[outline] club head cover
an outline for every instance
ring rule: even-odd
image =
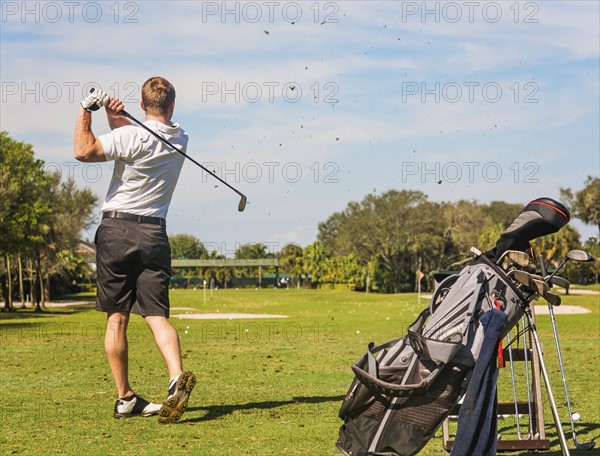
[[[557,232],[570,221],[570,214],[567,208],[561,203],[550,198],[538,198],[528,203],[513,222],[501,235],[493,249],[484,254],[493,260],[497,260],[506,250],[517,250],[527,252],[530,248],[530,241],[536,238]]]

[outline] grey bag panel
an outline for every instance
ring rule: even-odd
[[[503,338],[523,315],[522,300],[520,295],[503,271],[493,265],[483,256],[480,261],[463,269],[441,304],[437,308],[423,330],[423,335],[429,338],[448,339],[466,334],[456,355],[456,361],[469,365],[474,365],[478,357],[481,344],[483,340],[483,329],[479,321],[479,317],[496,306],[494,299],[499,301],[501,310],[506,313],[508,318],[503,331]],[[474,293],[478,293],[476,306],[469,310],[469,304],[474,298]]]
[[[475,265],[465,267],[441,304],[437,308],[425,326],[422,334],[429,338],[434,338],[442,340],[449,340],[455,337],[461,337],[465,334],[476,306],[480,296],[485,285],[492,275],[492,271],[484,265]]]

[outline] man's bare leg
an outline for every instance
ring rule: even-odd
[[[126,312],[115,312],[108,314],[107,321],[107,327],[105,335],[105,349],[118,393],[119,398],[130,397],[133,393],[128,380],[128,345],[126,333],[129,320],[130,314]]]
[[[167,318],[160,316],[147,316],[145,319],[153,334],[157,346],[163,358],[169,374],[169,379],[172,380],[183,372],[179,339],[177,331]]]
[[[157,316],[149,316],[145,318],[154,336],[157,345],[162,355],[169,373],[170,379],[168,397],[162,405],[159,412],[159,423],[165,424],[177,422],[185,412],[187,410],[189,397],[196,384],[196,377],[191,371],[183,372],[179,339],[177,332],[173,325],[165,317]]]

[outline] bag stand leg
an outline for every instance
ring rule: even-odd
[[[515,410],[515,415],[517,430],[517,436],[520,441],[522,439],[520,423],[520,415],[518,405],[518,401],[516,388],[515,377],[513,356],[512,349],[512,341],[510,331],[507,335],[508,341],[508,350],[510,367],[511,375],[511,380]],[[528,386],[528,392],[530,389],[528,384]],[[531,431],[531,425],[530,427],[530,433]]]
[[[548,373],[546,368],[540,341],[539,340],[536,327],[529,307],[525,312],[527,316],[534,342],[535,347],[537,352],[540,366],[546,387],[547,392],[551,409],[563,455],[564,456],[571,456],[568,448],[566,438],[561,423],[551,386]]]
[[[533,415],[532,398],[532,390],[530,380],[529,357],[529,348],[528,337],[530,342],[531,340],[530,334],[525,332],[525,316],[523,316],[521,320],[523,332],[523,350],[525,365],[525,379],[527,390],[528,418],[529,428],[528,438],[535,438],[535,434],[543,434],[545,436],[543,429],[543,406],[540,398],[539,369],[539,364],[537,360],[537,356],[532,356],[533,374],[534,388],[534,392],[537,401],[536,406],[536,423],[541,423],[541,428],[539,433],[535,433],[533,423],[534,419]]]

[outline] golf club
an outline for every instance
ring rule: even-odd
[[[533,281],[535,288],[536,286],[537,294],[543,297],[544,295],[548,293],[548,289],[549,289],[548,285],[541,277],[539,278],[533,278]]]
[[[158,139],[169,146],[173,149],[181,154],[203,170],[215,178],[235,192],[240,196],[240,200],[238,206],[238,211],[242,212],[245,209],[247,201],[247,197],[225,181],[185,153],[175,146],[170,142],[166,139],[149,128],[126,111],[122,109],[121,113],[134,122],[146,130]]]
[[[508,274],[508,276],[513,278],[516,281],[524,286],[532,292],[537,292],[537,287],[534,282],[532,274],[521,270],[511,270]]]
[[[506,256],[512,263],[514,263],[522,267],[527,267],[530,260],[530,256],[525,252],[520,251],[516,250],[506,250],[496,262],[497,265],[501,265]]]
[[[546,300],[548,304],[552,305],[553,306],[560,306],[561,302],[562,302],[561,297],[557,294],[549,290],[544,294],[543,293],[542,298]]]
[[[548,306],[550,315],[556,344],[559,363],[565,394],[567,406],[571,427],[573,439],[576,448],[582,450],[591,450],[595,445],[594,441],[583,443],[578,442],[577,439],[573,418],[573,413],[570,400],[567,383],[565,369],[563,361],[554,313],[552,306],[549,301]]]
[[[582,250],[572,250],[567,253],[565,258],[546,280],[546,281],[550,281],[559,270],[565,265],[567,261],[571,260],[579,262],[591,262],[595,261],[594,257]]]
[[[560,420],[557,407],[551,386],[548,372],[544,361],[542,347],[537,333],[537,329],[531,309],[529,305],[536,296],[548,293],[548,285],[541,277],[530,274],[524,271],[513,270],[508,274],[513,276],[514,280],[518,282],[528,289],[532,291],[531,295],[524,303],[524,314],[527,318],[527,322],[532,336],[534,345],[537,353],[541,371],[543,376],[554,421],[561,448],[564,456],[570,456],[570,454],[563,429]],[[532,427],[531,405],[530,408],[530,424],[530,435]],[[528,358],[526,353],[525,360],[527,370]],[[528,401],[530,400],[529,391],[528,393]],[[527,347],[525,349],[527,354]],[[528,378],[528,371],[526,375]]]
[[[556,322],[553,306],[548,300],[548,306],[557,352],[564,390],[574,444],[577,449],[584,450],[591,450],[596,446],[594,441],[582,443],[577,441],[573,417],[573,413],[567,383],[565,370]],[[591,256],[585,252],[580,251],[572,251],[568,253],[567,257],[561,266],[565,264],[568,258],[577,261],[590,261]],[[546,281],[551,284],[555,283],[559,286],[568,289],[569,283],[566,279],[552,275],[546,278]],[[546,274],[544,257],[539,257],[542,270],[542,274]],[[562,282],[561,286],[556,282]],[[568,257],[570,253],[572,258]],[[578,260],[579,257],[583,260]]]
[[[237,193],[241,198],[238,205],[238,211],[242,212],[245,209],[247,201],[247,197],[240,192],[225,181],[178,148],[166,139],[149,128],[126,111],[124,110],[119,111],[128,118],[143,128],[162,142],[181,154],[203,170]],[[89,92],[94,92],[96,88],[91,88]]]
[[[560,418],[554,396],[552,390],[548,373],[543,356],[543,352],[537,332],[537,328],[530,309],[528,307],[525,312],[531,332],[538,357],[540,367],[545,383],[548,396],[549,402],[561,448],[564,456],[570,456],[570,454],[563,429],[560,420]]]
[[[557,276],[549,277],[549,276],[544,279],[550,283],[550,284],[555,285],[566,290],[568,290],[570,286],[570,282],[566,279],[562,278],[564,277]]]

